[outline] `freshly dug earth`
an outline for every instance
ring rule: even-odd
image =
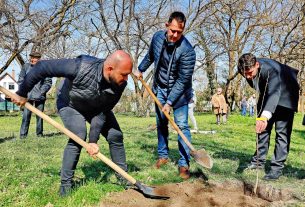
[[[272,202],[253,196],[249,196],[249,193],[245,192],[244,185],[239,182],[233,183],[232,182],[208,184],[200,181],[196,181],[192,182],[185,182],[160,186],[156,187],[156,191],[171,197],[167,200],[161,200],[145,198],[142,194],[133,189],[118,193],[112,193],[108,195],[100,205],[102,207],[169,207],[200,207],[204,206],[206,207],[225,206],[229,207],[236,206],[246,207],[269,206]]]

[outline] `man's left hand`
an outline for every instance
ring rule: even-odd
[[[171,108],[172,107],[168,104],[165,104],[162,109],[162,112],[168,112],[166,113],[170,114]]]
[[[260,120],[256,120],[256,133],[263,133],[261,132],[265,131],[266,128],[268,123],[267,120],[267,118],[263,117],[259,118],[258,119]]]
[[[99,146],[95,143],[89,143],[89,147],[87,149],[88,154],[94,158],[95,158],[95,155],[98,154],[99,150]]]

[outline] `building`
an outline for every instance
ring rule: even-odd
[[[6,72],[4,75],[0,76],[0,86],[1,86],[14,93],[18,90],[18,86],[17,82],[15,78],[15,70],[12,70],[12,74],[10,74]],[[0,92],[0,111],[4,110],[6,111],[19,110],[19,107],[9,101],[12,100],[4,94]]]

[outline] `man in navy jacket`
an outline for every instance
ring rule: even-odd
[[[127,171],[125,152],[122,132],[112,110],[119,100],[127,84],[128,75],[132,72],[133,63],[131,57],[123,51],[119,50],[110,55],[105,59],[99,59],[94,57],[82,55],[74,59],[47,60],[38,62],[32,70],[25,78],[20,88],[16,93],[19,95],[13,102],[19,105],[24,105],[27,100],[26,98],[28,93],[38,81],[46,77],[66,77],[61,83],[58,91],[57,106],[58,110],[65,127],[77,135],[85,141],[87,133],[86,125],[86,121],[90,123],[89,142],[89,146],[88,153],[93,157],[99,150],[97,143],[100,133],[105,137],[109,145],[111,158],[114,162],[124,170]],[[64,196],[68,194],[72,187],[72,180],[79,158],[82,147],[70,138],[64,151],[61,173],[61,178],[60,195]]]
[[[182,12],[172,12],[166,25],[167,31],[158,31],[153,36],[148,52],[139,66],[138,70],[135,74],[138,78],[142,76],[142,73],[146,71],[153,62],[154,64],[154,72],[153,91],[163,106],[161,111],[156,104],[158,139],[158,159],[155,166],[158,168],[168,162],[168,149],[168,121],[162,112],[170,112],[172,107],[174,110],[175,121],[186,137],[191,141],[191,136],[188,123],[188,104],[192,96],[192,79],[196,58],[195,52],[192,46],[183,35],[186,19]],[[178,134],[178,140],[180,156],[178,163],[180,176],[185,179],[188,179],[190,175],[189,170],[190,150]]]
[[[28,102],[35,106],[35,107],[41,111],[43,112],[46,99],[46,93],[50,90],[52,83],[52,79],[47,77],[39,81],[29,93],[28,96]],[[41,57],[41,53],[37,52],[32,52],[30,55],[30,63],[25,63],[23,66],[19,75],[18,83],[19,87],[23,81],[26,74],[30,72],[30,71],[34,66],[40,59]],[[32,112],[25,108],[24,107],[22,119],[22,123],[20,129],[20,138],[22,139],[27,137],[31,118],[31,113]],[[38,116],[36,116],[36,135],[39,137],[43,136],[43,120]]]
[[[271,59],[261,58],[256,58],[252,53],[248,53],[241,56],[239,60],[238,67],[239,72],[245,77],[250,86],[260,93],[257,105],[257,113],[258,117],[256,123],[256,131],[258,134],[258,151],[256,151],[248,167],[250,169],[260,168],[263,169],[265,164],[270,142],[270,136],[273,124],[275,124],[276,137],[275,138],[275,147],[274,154],[271,161],[271,171],[263,177],[266,180],[276,180],[282,175],[282,171],[289,152],[290,141],[294,116],[294,114],[297,110],[299,94],[299,86],[297,80],[297,75],[298,71],[288,66]]]

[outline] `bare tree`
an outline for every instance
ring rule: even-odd
[[[219,48],[220,46],[225,53],[219,57],[228,62],[228,67],[226,81],[226,90],[225,90],[227,102],[232,106],[232,104],[235,99],[239,99],[241,88],[241,79],[236,69],[237,60],[241,53],[245,51],[249,52],[258,50],[259,46],[257,42],[262,38],[264,29],[270,25],[278,23],[267,17],[269,13],[275,9],[279,2],[274,0],[267,1],[253,1],[239,0],[237,1],[221,1],[215,2],[214,7],[212,7],[212,16],[208,19],[207,23],[213,26],[213,30],[208,32],[213,32],[214,38],[219,39],[215,43]]]
[[[69,26],[73,20],[78,16],[75,14],[73,9],[76,4],[76,0],[67,0],[59,2],[49,2],[44,6],[42,1],[38,7],[37,1],[29,0],[4,0],[1,1],[0,47],[4,53],[6,53],[9,57],[5,64],[0,69],[0,75],[10,65],[13,60],[16,60],[20,65],[24,65],[24,60],[21,54],[24,50],[30,50],[27,48],[31,45],[33,51],[38,50],[42,52],[55,41],[56,41],[62,36],[69,35]]]

